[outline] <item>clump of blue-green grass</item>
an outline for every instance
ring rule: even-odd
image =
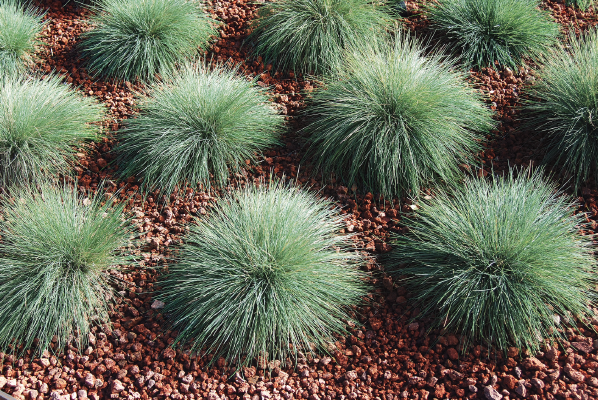
[[[472,342],[487,344],[505,352],[511,346],[538,352],[546,339],[561,338],[562,324],[577,325],[573,318],[593,317],[592,307],[596,300],[596,261],[593,254],[592,237],[579,235],[585,224],[583,214],[574,215],[575,203],[539,174],[522,170],[489,179],[468,179],[465,184],[450,191],[439,191],[429,200],[422,203],[414,216],[404,221],[409,230],[407,234],[395,237],[392,243],[393,250],[385,259],[386,270],[397,276],[410,276],[405,282],[422,311],[420,317],[432,316],[435,322],[432,326],[463,335],[465,347]]]
[[[87,68],[95,76],[131,81],[138,79],[142,81],[152,81],[158,73],[162,75],[171,73],[181,64],[195,57],[207,49],[213,37],[217,34],[216,23],[205,11],[202,3],[192,0],[101,0],[94,6],[95,15],[90,19],[95,28],[81,35],[83,39],[80,46],[81,56],[87,60]]]
[[[240,367],[261,360],[281,360],[284,366],[288,360],[296,360],[297,353],[325,349],[328,343],[334,342],[334,334],[346,332],[346,320],[352,320],[351,306],[359,304],[367,293],[364,275],[359,269],[364,259],[352,248],[349,236],[340,232],[343,226],[342,218],[330,202],[318,198],[315,194],[278,182],[269,187],[249,185],[222,198],[208,216],[198,220],[191,228],[161,284],[162,290],[159,297],[165,304],[164,310],[178,334],[173,344],[184,346],[196,353],[203,349],[216,360],[221,356]]]

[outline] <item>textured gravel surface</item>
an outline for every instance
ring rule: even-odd
[[[351,336],[339,339],[322,358],[300,357],[297,368],[279,369],[276,361],[237,372],[221,359],[208,368],[209,354],[197,359],[169,346],[177,332],[167,331],[167,322],[159,311],[164,305],[152,298],[156,278],[172,246],[177,243],[192,217],[208,213],[216,197],[191,187],[165,198],[156,192],[143,203],[134,195],[138,187],[134,177],[123,183],[112,179],[116,167],[110,150],[123,120],[134,116],[136,93],[143,93],[143,86],[90,79],[77,56],[76,47],[80,33],[89,28],[86,22],[88,12],[69,3],[43,1],[49,21],[35,67],[42,75],[55,70],[85,93],[104,103],[110,110],[105,126],[109,138],[79,151],[80,165],[76,167],[79,184],[93,189],[105,179],[110,192],[120,187],[123,201],[128,201],[143,242],[133,268],[110,272],[121,280],[118,290],[122,296],[116,302],[109,325],[95,328],[87,349],[69,349],[61,356],[46,354],[41,358],[0,356],[0,389],[19,399],[97,399],[104,398],[149,399],[292,399],[326,400],[335,399],[535,399],[598,399],[598,341],[594,330],[579,326],[579,331],[567,330],[568,339],[559,348],[546,347],[544,352],[531,355],[512,348],[507,355],[490,353],[483,345],[473,345],[464,356],[458,337],[427,329],[428,321],[417,319],[418,311],[409,305],[410,294],[384,274],[383,267],[372,261],[368,266],[375,289],[364,307],[358,309],[361,326],[350,327]],[[213,12],[224,24],[221,36],[208,55],[216,62],[240,63],[243,74],[260,75],[259,84],[270,87],[272,100],[288,118],[288,128],[281,147],[268,150],[258,165],[248,165],[244,172],[233,177],[236,185],[267,177],[272,169],[277,176],[287,175],[335,199],[346,216],[346,231],[357,233],[356,244],[372,254],[388,251],[387,234],[401,231],[401,219],[415,207],[408,201],[386,200],[331,182],[323,186],[321,176],[313,176],[304,152],[304,138],[296,132],[303,124],[300,113],[305,99],[318,83],[287,73],[275,73],[259,59],[248,58],[248,44],[242,45],[248,33],[248,21],[253,18],[258,4],[244,0],[214,1]],[[498,124],[479,159],[479,165],[466,167],[481,175],[516,165],[540,164],[542,138],[521,128],[518,107],[534,77],[533,70],[486,69],[473,73],[471,80],[486,94],[488,103],[497,111]],[[564,6],[562,2],[550,0],[543,3],[566,30],[582,30],[598,22],[592,8],[586,14]],[[598,227],[597,189],[593,186],[582,189],[577,212],[584,212],[594,228]],[[421,35],[429,33],[427,21],[419,13],[419,2],[407,1],[411,15],[405,24]]]

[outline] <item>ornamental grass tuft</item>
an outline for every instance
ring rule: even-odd
[[[277,182],[267,187],[249,186],[224,197],[206,219],[196,221],[181,248],[175,264],[171,265],[163,281],[160,299],[165,302],[164,312],[170,316],[175,330],[180,331],[173,344],[186,345],[196,354],[204,348],[215,360],[222,356],[239,367],[260,360],[280,360],[284,366],[299,351],[306,353],[335,341],[332,334],[345,332],[345,320],[352,320],[349,306],[360,303],[367,292],[359,267],[362,263],[361,255],[351,248],[349,235],[341,234],[342,218],[330,202],[317,198],[315,194]]]
[[[573,177],[573,183],[576,188],[587,179],[598,180],[598,144],[596,137],[598,130],[595,118],[598,112],[598,31],[594,29],[579,38],[571,36],[568,48],[562,48],[550,54],[545,59],[543,68],[539,71],[539,78],[536,84],[529,89],[533,100],[527,103],[527,108],[534,116],[529,125],[546,134],[547,150],[545,161],[560,163]]]
[[[96,138],[98,127],[95,123],[101,121],[104,115],[102,107],[91,99],[81,95],[71,87],[63,83],[56,75],[43,80],[10,76],[0,78],[0,186],[4,187],[38,181],[42,178],[60,173],[67,174],[73,161],[76,150],[73,146],[80,145],[84,141]]]
[[[150,81],[158,74],[172,73],[178,64],[196,57],[200,50],[206,50],[213,36],[216,35],[215,22],[205,12],[200,2],[192,0],[101,0],[95,8],[96,13],[91,20],[95,27],[82,35],[81,56],[87,59],[87,66],[92,75],[133,81],[137,78],[143,81]]]
[[[481,136],[475,131],[486,131],[492,126],[491,111],[485,107],[479,93],[466,83],[465,75],[455,70],[453,63],[436,54],[425,56],[418,42],[399,32],[390,44],[384,41],[373,42],[347,55],[339,80],[331,80],[325,88],[315,93],[305,114],[313,120],[304,130],[311,135],[310,155],[317,168],[327,174],[333,173],[350,187],[354,184],[364,191],[370,191],[388,196],[417,195],[422,185],[439,180],[451,183],[462,178],[459,164],[472,162],[472,155],[479,150]]]
[[[0,310],[0,351],[18,354],[31,347],[38,355],[47,350],[59,352],[74,338],[80,350],[85,344],[92,324],[108,322],[108,304],[113,291],[109,285],[107,270],[124,261],[118,250],[128,243],[131,230],[128,220],[123,217],[123,205],[112,208],[112,201],[106,201],[102,193],[90,198],[69,186],[54,186],[43,182],[38,189],[18,188],[11,190],[11,197],[2,199],[3,218],[0,222],[1,241],[0,246],[0,292],[2,296],[2,306]]]
[[[371,0],[282,0],[274,2],[269,2],[260,8],[259,17],[253,26],[254,30],[250,38],[255,42],[254,54],[264,57],[264,63],[272,63],[277,70],[290,70],[300,73],[324,73],[335,71],[342,63],[342,54],[346,49],[354,46],[358,47],[366,43],[373,37],[383,32],[390,20],[386,7],[374,4]]]
[[[502,66],[516,67],[522,64],[522,57],[539,57],[558,42],[559,26],[551,17],[548,12],[539,8],[540,0],[440,0],[429,8],[429,17],[434,27],[449,45],[468,67],[484,67],[493,66],[496,60]]]
[[[517,177],[512,170],[506,177],[495,177],[489,180],[469,179],[463,187],[450,192],[441,192],[421,206],[417,214],[406,222],[409,232],[406,236],[396,237],[387,260],[387,270],[398,276],[410,275],[406,282],[422,309],[422,316],[431,314],[436,320],[436,326],[463,334],[467,343],[483,341],[505,351],[511,346],[538,352],[544,339],[559,337],[557,315],[567,324],[575,326],[573,317],[594,316],[590,306],[596,299],[596,262],[593,256],[591,237],[578,234],[584,223],[583,214],[573,215],[574,205],[553,185],[545,181],[540,174],[522,170]]]
[[[125,178],[134,175],[143,176],[142,191],[159,189],[171,193],[177,185],[201,183],[209,188],[212,179],[218,184],[227,183],[230,169],[236,172],[249,160],[255,159],[255,153],[277,143],[277,137],[284,120],[268,101],[268,95],[256,83],[236,74],[237,70],[222,66],[210,67],[199,64],[194,66],[188,66],[165,81],[154,85],[148,97],[142,99],[140,116],[129,120],[121,138],[121,143],[116,149],[121,176]]]
[[[12,0],[0,0],[0,76],[4,76],[9,74],[22,73],[26,62],[30,60],[31,55],[37,43],[37,37],[41,32],[44,26],[43,20],[43,14],[33,7],[28,1]]]

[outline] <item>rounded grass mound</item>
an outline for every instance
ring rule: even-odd
[[[91,324],[108,322],[108,302],[112,294],[106,270],[123,261],[118,250],[127,244],[131,230],[128,221],[123,218],[122,205],[111,209],[111,200],[102,205],[104,197],[101,193],[90,199],[68,186],[55,187],[43,182],[38,190],[18,189],[11,191],[11,197],[2,200],[3,219],[0,223],[1,240],[0,245],[0,292],[2,296],[2,306],[0,310],[0,351],[13,353],[32,348],[39,354],[45,350],[60,351],[74,337],[80,350],[85,343]]]
[[[212,69],[206,66],[198,65],[188,67],[164,82],[154,85],[149,96],[142,101],[140,117],[129,120],[121,138],[121,143],[116,149],[118,154],[117,163],[124,178],[134,175],[143,177],[142,190],[159,189],[172,192],[176,186],[187,183],[194,185],[199,182],[209,188],[212,179],[218,184],[224,184],[229,178],[229,169],[237,172],[246,160],[253,160],[256,153],[276,143],[278,134],[284,119],[269,103],[267,93],[255,83],[235,74],[237,70],[218,65]]]
[[[86,141],[97,137],[98,125],[93,124],[103,119],[102,107],[91,99],[81,95],[56,76],[41,80],[11,76],[0,78],[0,186],[5,187],[15,184],[23,184],[37,181],[41,178],[61,173],[68,173],[71,162],[75,160],[74,155],[76,150],[73,146],[79,145]]]
[[[93,75],[133,81],[137,78],[143,81],[152,80],[156,74],[167,74],[172,72],[180,62],[193,58],[202,50],[206,49],[212,37],[216,35],[215,22],[204,11],[200,2],[192,0],[101,0],[96,7],[96,14],[90,19],[95,28],[82,35],[81,56],[87,59],[87,67]]]
[[[251,37],[255,42],[255,54],[263,57],[265,63],[272,63],[277,70],[290,70],[300,73],[318,73],[334,72],[342,63],[342,55],[345,50],[353,46],[358,47],[366,43],[372,38],[384,31],[389,22],[389,17],[384,7],[375,5],[371,0],[282,0],[267,3],[259,9],[259,17],[253,26],[254,30]]]
[[[449,45],[468,67],[481,67],[493,66],[496,60],[502,66],[515,67],[521,65],[523,56],[536,57],[543,54],[556,43],[559,32],[558,24],[550,17],[549,13],[539,8],[540,0],[439,0],[438,4],[430,7],[429,11],[432,24]]]
[[[491,113],[484,105],[480,95],[465,82],[465,75],[453,69],[454,65],[438,55],[425,56],[418,43],[400,33],[390,44],[380,41],[348,55],[341,73],[342,79],[330,81],[326,88],[314,93],[311,106],[305,111],[312,121],[304,130],[312,135],[310,152],[315,165],[327,174],[332,172],[350,187],[354,184],[364,191],[371,191],[389,196],[417,195],[421,186],[435,180],[453,182],[462,177],[459,164],[472,162],[472,155],[480,149],[478,131],[485,131],[492,126]]]
[[[560,327],[555,314],[573,326],[572,316],[594,315],[589,305],[596,300],[596,262],[592,254],[591,237],[580,235],[578,231],[583,225],[583,214],[572,215],[573,205],[552,185],[545,182],[538,173],[530,174],[523,170],[516,178],[512,170],[508,176],[489,180],[473,179],[467,181],[465,186],[450,193],[441,192],[421,207],[416,216],[406,222],[409,232],[408,236],[397,237],[393,244],[393,250],[387,258],[387,270],[397,275],[411,275],[407,282],[422,308],[422,314],[436,317],[437,326],[463,334],[468,342],[484,341],[506,351],[510,345],[538,352],[543,339],[557,337]]]
[[[252,186],[241,189],[222,199],[210,216],[193,225],[181,249],[176,263],[170,266],[162,286],[161,300],[165,302],[164,312],[169,314],[175,330],[180,331],[173,344],[188,345],[195,354],[203,349],[214,355],[213,361],[222,356],[240,366],[252,363],[257,358],[268,361],[279,360],[284,364],[299,351],[311,353],[313,346],[324,347],[330,341],[334,342],[333,334],[345,332],[345,321],[351,318],[348,307],[360,302],[367,293],[359,267],[363,259],[351,249],[349,237],[340,233],[342,219],[329,202],[318,199],[314,194],[278,183],[269,188]]]
[[[29,4],[27,1],[14,0],[0,0],[0,76],[23,72],[25,62],[29,60],[37,42],[37,37],[42,31],[44,24],[42,21],[43,15]]]
[[[548,148],[544,162],[556,162],[562,164],[565,170],[573,175],[573,183],[577,187],[585,180],[591,178],[598,181],[598,128],[595,118],[598,113],[598,31],[594,29],[578,39],[572,35],[568,49],[561,48],[545,58],[544,67],[540,70],[538,83],[530,88],[530,94],[534,100],[527,103],[528,111],[534,114],[530,125],[546,134]]]

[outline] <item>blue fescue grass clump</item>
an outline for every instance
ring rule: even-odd
[[[321,73],[333,71],[342,64],[342,54],[348,48],[364,44],[383,31],[390,21],[385,8],[369,0],[281,0],[274,2],[269,2],[260,8],[258,20],[254,24],[251,39],[255,41],[254,53],[263,57],[265,63],[272,63],[277,70],[290,70],[300,73]]]
[[[530,125],[546,134],[548,149],[545,159],[546,162],[555,162],[561,164],[567,172],[573,175],[573,184],[577,187],[587,179],[598,179],[598,144],[596,137],[598,130],[595,119],[598,112],[598,31],[594,29],[579,38],[571,36],[567,48],[561,48],[550,53],[544,60],[544,66],[539,72],[538,82],[529,90],[533,100],[527,103],[527,108],[533,115]]]
[[[133,81],[137,79],[148,81],[154,79],[155,75],[171,73],[177,65],[196,56],[200,50],[206,50],[213,36],[217,33],[215,27],[216,22],[207,15],[200,2],[189,0],[101,0],[95,7],[96,14],[90,19],[95,28],[82,35],[81,56],[87,59],[87,66],[92,75]]]
[[[429,9],[429,17],[434,27],[443,38],[468,67],[481,67],[493,66],[495,61],[504,66],[515,67],[521,65],[523,57],[536,57],[543,54],[558,42],[559,26],[550,16],[548,12],[539,8],[540,0],[440,0],[437,4],[431,5]]]
[[[29,182],[36,182],[43,178],[61,173],[69,174],[71,164],[75,159],[76,146],[96,138],[99,127],[96,123],[102,120],[104,114],[102,107],[90,98],[81,95],[71,87],[63,83],[56,75],[43,80],[12,76],[0,78],[0,186],[5,187],[15,184],[25,184]]]
[[[100,193],[90,198],[71,187],[64,185],[54,186],[44,181],[37,189],[15,188],[10,191],[11,196],[2,199],[3,218],[0,222],[0,291],[2,295],[2,306],[0,310],[0,351],[14,353],[31,348],[38,354],[46,350],[60,351],[73,337],[81,350],[93,323],[108,323],[108,305],[113,291],[110,286],[107,270],[123,262],[119,249],[128,244],[131,231],[129,222],[123,215],[123,205],[115,206]],[[56,335],[55,346],[49,347]]]
[[[33,52],[38,41],[38,37],[44,27],[43,18],[43,14],[33,7],[28,1],[10,0],[0,0],[0,76],[10,74],[23,73],[26,62],[30,61]]]
[[[266,92],[254,82],[238,75],[236,70],[223,66],[210,67],[200,63],[194,66],[188,66],[164,81],[153,86],[148,96],[140,103],[141,113],[137,118],[129,120],[121,138],[121,143],[116,149],[118,156],[117,161],[122,177],[135,175],[143,177],[142,191],[160,189],[170,193],[177,185],[200,183],[209,188],[212,180],[219,185],[227,183],[230,169],[235,172],[245,165],[245,160],[255,160],[255,154],[276,143],[278,135],[284,120],[270,104]]]
[[[387,259],[387,270],[397,275],[411,275],[407,282],[422,310],[422,315],[434,315],[438,326],[463,334],[468,342],[484,341],[506,351],[510,345],[537,352],[544,338],[557,338],[559,326],[555,315],[574,326],[573,317],[594,315],[589,305],[596,300],[596,263],[593,253],[591,237],[578,234],[584,223],[583,214],[573,215],[574,204],[538,173],[521,170],[517,177],[512,170],[506,177],[494,177],[488,180],[470,179],[465,185],[450,192],[440,192],[422,206],[415,216],[406,222],[409,234],[395,238],[392,252]]]
[[[248,186],[224,197],[208,217],[191,226],[191,230],[163,281],[160,299],[165,302],[164,312],[169,316],[178,335],[173,344],[188,345],[193,353],[205,349],[217,359],[222,356],[239,366],[252,363],[259,357],[268,361],[293,359],[298,351],[308,352],[334,341],[333,334],[345,332],[345,320],[352,320],[349,307],[358,304],[367,292],[359,266],[362,262],[361,256],[351,248],[349,237],[340,233],[342,218],[328,201],[319,199],[312,193],[278,182],[269,186]]]
[[[325,88],[315,93],[305,114],[313,120],[304,130],[311,135],[312,144],[309,153],[317,168],[327,174],[332,172],[349,186],[354,184],[364,191],[370,191],[388,196],[416,195],[423,184],[440,180],[450,183],[462,178],[459,164],[472,162],[472,156],[481,148],[479,131],[487,131],[492,125],[491,112],[484,105],[479,93],[466,83],[464,74],[454,69],[454,64],[437,54],[425,55],[418,42],[399,32],[390,43],[384,41],[373,41],[348,55],[340,72],[341,79],[331,79]]]

